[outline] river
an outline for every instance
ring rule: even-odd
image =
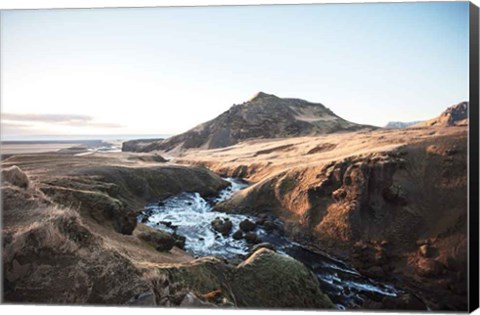
[[[246,219],[256,222],[257,217],[249,215],[217,212],[213,211],[214,205],[228,199],[236,192],[248,186],[245,182],[234,178],[224,178],[232,184],[227,188],[221,191],[217,197],[209,199],[202,198],[199,193],[184,193],[174,196],[162,201],[148,204],[138,219],[148,225],[152,227],[170,232],[175,232],[186,237],[185,250],[198,257],[205,256],[218,256],[228,259],[234,259],[248,255],[252,246],[243,239],[237,240],[232,237],[232,233],[225,236],[213,230],[211,222],[217,217],[230,220],[233,224],[232,232],[238,230],[240,222]],[[351,309],[361,307],[365,298],[379,300],[385,296],[396,296],[403,292],[392,285],[378,282],[363,275],[346,263],[322,253],[312,251],[293,241],[277,230],[267,231],[262,225],[257,225],[255,232],[262,241],[274,244],[279,254],[291,256],[301,262],[314,272],[318,279],[322,291],[326,293],[336,305],[338,309]],[[275,224],[282,225],[280,220],[276,219]]]

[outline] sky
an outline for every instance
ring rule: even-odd
[[[185,131],[226,111],[230,106],[244,102],[259,91],[283,97],[293,97],[324,104],[338,115],[353,122],[383,126],[390,121],[416,121],[435,117],[447,107],[468,99],[468,2],[433,2],[427,3],[347,4],[166,8],[19,10],[1,11],[1,114],[2,140],[43,135],[123,134],[175,134]]]

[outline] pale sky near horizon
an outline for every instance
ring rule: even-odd
[[[432,118],[449,106],[468,99],[468,24],[468,2],[349,4],[166,8],[50,10],[1,11],[2,139],[39,135],[80,134],[173,134],[182,132],[215,117],[234,104],[241,103],[260,90],[282,97],[294,97],[324,104],[341,117],[354,122],[382,126],[391,121],[411,121]]]

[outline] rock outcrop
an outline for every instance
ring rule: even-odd
[[[156,145],[161,142],[165,139],[159,138],[157,139],[140,139],[127,141],[122,143],[122,151],[127,152],[148,152],[156,150]]]
[[[414,127],[443,126],[459,126],[468,124],[468,102],[462,102],[452,106],[448,108],[442,113],[437,117],[418,124],[414,125]]]
[[[251,255],[246,261],[242,263],[235,269],[231,286],[233,294],[235,297],[239,306],[259,308],[315,308],[322,309],[335,308],[330,299],[320,289],[316,276],[301,263],[288,256],[282,256],[267,248],[260,248]]]
[[[200,258],[190,264],[184,266],[165,269],[160,272],[167,275],[169,283],[182,283],[186,287],[203,297],[215,295],[215,299],[223,304],[231,304],[238,307],[255,308],[308,308],[329,309],[334,308],[333,302],[321,291],[315,275],[301,263],[289,257],[280,255],[266,248],[258,248],[246,261],[235,267],[216,258],[208,257]],[[178,290],[170,286],[166,291],[164,284],[155,290],[163,292],[163,296],[158,299],[172,302]]]
[[[241,212],[255,214],[274,213],[284,221],[287,235],[337,256],[350,259],[356,268],[373,278],[395,280],[400,278],[413,287],[432,309],[466,309],[466,280],[467,257],[466,253],[467,209],[467,136],[465,132],[442,127],[454,131],[406,144],[386,151],[365,153],[323,163],[288,164],[282,168],[272,163],[259,169],[252,165],[250,170],[244,173],[248,179],[267,173],[269,167],[276,171],[235,195],[230,199],[216,206],[217,210]],[[234,170],[238,160],[232,163],[227,160],[224,164],[218,163],[215,167],[227,173]],[[428,129],[420,132],[434,135],[442,130],[435,129],[435,134]],[[415,133],[419,130],[397,131],[403,135],[409,132]],[[450,262],[454,269],[446,268]],[[416,243],[425,240],[421,245]]]

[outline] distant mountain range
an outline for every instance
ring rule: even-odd
[[[131,142],[126,142],[123,148],[124,151],[148,152],[154,150],[159,150],[168,152],[183,149],[199,148],[210,149],[226,147],[236,144],[247,139],[270,138],[281,138],[318,135],[346,131],[369,130],[377,129],[378,127],[353,123],[338,116],[322,104],[309,102],[304,100],[291,98],[281,98],[267,93],[259,92],[247,102],[239,105],[234,105],[228,110],[212,120],[199,125],[186,132],[161,141],[145,143],[141,142],[139,146]]]
[[[400,129],[407,128],[407,127],[415,125],[422,122],[422,121],[405,122],[397,121],[391,121],[393,122],[389,122],[384,128],[389,129]]]

